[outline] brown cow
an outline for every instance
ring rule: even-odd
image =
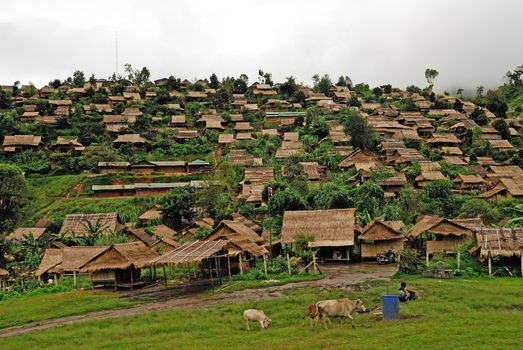
[[[310,321],[310,325],[312,326],[312,320],[316,318],[318,316],[318,312],[317,305],[315,304],[310,304],[306,307],[305,312],[303,318],[302,326],[304,325],[307,319]]]
[[[327,329],[326,323],[328,320],[330,324],[330,317],[339,317],[343,320],[345,317],[350,319],[353,328],[355,328],[354,321],[352,315],[355,312],[365,312],[366,309],[362,301],[358,298],[356,301],[352,301],[346,298],[342,299],[334,300],[324,300],[320,301],[316,304],[318,309],[319,321],[323,322],[325,328]]]

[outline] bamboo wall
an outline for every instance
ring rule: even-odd
[[[376,255],[380,253],[384,253],[390,250],[394,250],[397,254],[403,250],[404,246],[403,238],[399,239],[393,240],[375,241],[375,244],[363,243],[361,245],[361,252],[362,258],[376,258]]]

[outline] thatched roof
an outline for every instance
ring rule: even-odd
[[[146,232],[144,228],[137,228],[129,225],[127,226],[128,236],[131,235],[135,237],[135,240],[138,240],[142,242],[148,246],[150,246],[156,241],[154,237]]]
[[[238,212],[232,213],[233,221],[238,222],[246,226],[252,230],[259,234],[263,231],[261,226],[246,218],[241,214]]]
[[[514,148],[512,144],[507,140],[502,139],[500,140],[488,140],[489,143],[493,149],[510,149]]]
[[[245,122],[241,121],[243,122],[236,122],[235,127],[234,125],[234,130],[239,131],[246,131],[253,130],[253,128],[250,123],[251,122]]]
[[[42,141],[42,137],[40,136],[28,135],[15,135],[11,136],[5,136],[3,142],[3,146],[38,146],[40,145]]]
[[[355,164],[366,164],[373,165],[369,168],[375,167],[374,159],[373,155],[364,151],[360,149],[357,149],[352,152],[339,163],[337,167],[343,168],[347,168],[352,167],[357,165]]]
[[[281,236],[282,243],[286,244],[294,242],[295,238],[300,235],[313,236],[315,241],[308,243],[312,247],[335,246],[347,246],[354,245],[355,208],[348,208],[346,209],[312,210],[308,211],[285,211],[283,221]]]
[[[222,251],[228,244],[227,240],[207,241],[200,241],[198,240],[193,242],[189,242],[152,260],[151,263],[154,265],[164,265],[171,264],[175,265],[180,264],[200,262],[213,256]]]
[[[500,227],[496,228],[479,228],[475,233],[477,243],[471,250],[479,250],[481,258],[488,257],[489,254],[494,257],[499,256],[507,257],[516,256],[520,256],[523,249],[523,228],[503,228]]]
[[[155,206],[149,209],[139,216],[139,220],[153,220],[160,219],[162,214],[161,215],[161,211]]]
[[[84,263],[81,268],[81,272],[91,272],[105,270],[126,269],[132,267],[139,269],[149,266],[151,261],[158,256],[155,252],[146,247],[143,242],[132,242],[128,243],[114,244],[108,247],[103,247],[104,250]]]
[[[476,175],[472,175],[458,174],[454,180],[452,181],[456,183],[471,184],[481,184],[487,182],[480,176]]]
[[[23,239],[30,234],[32,235],[35,240],[36,240],[40,239],[45,232],[47,228],[29,227],[19,227],[9,234],[8,234],[7,238],[17,240],[21,240]]]
[[[220,144],[226,144],[233,143],[237,140],[234,139],[234,134],[229,134],[225,133],[219,135],[218,142]]]
[[[415,179],[415,181],[419,182],[420,181],[428,181],[443,180],[447,178],[439,171],[422,171],[420,175],[418,175]]]
[[[248,154],[245,149],[232,149],[227,156],[227,161],[228,159],[229,164],[233,165],[256,166],[262,166],[263,162],[262,158],[256,158]]]
[[[151,227],[151,229],[154,235],[159,237],[174,238],[176,235],[176,231],[165,225],[161,224],[156,226]]]
[[[138,134],[120,134],[122,135],[118,135],[117,139],[114,140],[113,143],[129,143],[142,144],[147,142],[146,139],[145,139]]]
[[[62,257],[62,262],[60,266],[62,272],[67,272],[80,271],[81,267],[95,256],[104,251],[108,247],[100,246],[75,246],[73,247],[66,247],[62,249],[63,256]]]
[[[365,226],[362,230],[362,234],[358,237],[363,240],[387,240],[404,239],[404,235],[401,231],[404,225],[401,220],[397,221],[383,221],[378,218],[375,218]]]
[[[227,239],[232,240],[236,238],[239,239],[249,240],[255,243],[263,243],[264,240],[251,228],[243,224],[241,220],[234,221],[228,220],[222,220],[205,239],[208,240]],[[224,230],[221,228],[227,228]]]
[[[453,134],[449,133],[441,133],[439,134],[435,133],[431,135],[431,137],[426,140],[426,143],[431,144],[437,144],[441,143],[448,144],[458,144],[462,142]]]
[[[452,220],[443,218],[436,216],[426,215],[421,218],[411,229],[408,233],[408,236],[414,238],[425,232],[431,233],[433,234],[446,236],[450,235],[459,236],[471,236],[473,231],[472,229],[468,227],[471,223],[465,224],[459,220]]]
[[[132,124],[136,123],[136,116],[130,115],[104,115],[103,117],[102,124]]]
[[[491,190],[482,193],[477,197],[482,198],[490,198],[498,194],[501,194],[506,191],[507,192],[514,197],[519,197],[523,196],[523,189],[518,182],[514,181],[514,179],[510,178],[501,178],[497,183]]]
[[[45,251],[39,266],[34,275],[38,277],[56,267],[62,262],[62,249],[53,249],[49,248],[45,250]]]
[[[61,235],[65,235],[82,236],[87,233],[87,223],[89,222],[93,224],[99,223],[102,227],[102,231],[106,232],[110,230],[115,232],[119,230],[122,226],[117,213],[100,213],[96,214],[70,214],[66,216],[59,233]]]

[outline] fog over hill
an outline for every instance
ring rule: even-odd
[[[96,0],[80,2],[74,1],[1,0],[0,5],[0,84],[11,84],[18,79],[24,84],[31,81],[40,88],[53,78],[65,79],[78,69],[105,79],[115,71],[115,33],[118,32],[118,71],[122,73],[124,63],[131,63],[135,68],[145,66],[150,69],[153,79],[171,75],[190,78],[209,77],[214,71],[218,76],[246,74],[254,81],[260,68],[273,74],[275,82],[293,74],[299,82],[310,83],[312,75],[328,73],[334,81],[340,74],[349,75],[354,82],[366,82],[372,86],[388,83],[401,87],[412,84],[423,85],[425,67],[435,68],[441,73],[434,88],[452,92],[459,87],[472,94],[478,85],[493,87],[500,85],[506,72],[523,63],[523,47],[521,43],[523,2],[519,0],[490,1],[486,0],[437,1],[395,0],[310,1],[306,0],[279,1],[275,0],[255,1],[137,1],[133,0],[111,1]]]

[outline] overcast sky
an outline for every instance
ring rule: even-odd
[[[451,90],[460,87],[473,90],[479,85],[494,87],[501,84],[504,73],[523,63],[523,0],[369,0],[312,1],[304,0],[205,0],[197,1],[121,0],[62,1],[58,0],[0,0],[0,84],[11,84],[18,79],[24,84],[30,81],[40,87],[55,78],[64,79],[80,68],[88,76],[94,73],[97,77],[106,78],[115,71],[115,32],[118,32],[119,72],[123,73],[123,64],[130,63],[136,68],[147,66],[153,79],[171,75],[190,79],[207,77],[214,72],[219,76],[247,74],[251,82],[257,79],[258,68],[272,73],[274,81],[281,81],[292,74],[300,82],[310,83],[313,73],[328,73],[334,81],[342,73],[350,76],[354,82],[366,82],[373,86],[389,83],[399,87],[425,84],[424,69],[431,66],[440,72],[435,88]]]

